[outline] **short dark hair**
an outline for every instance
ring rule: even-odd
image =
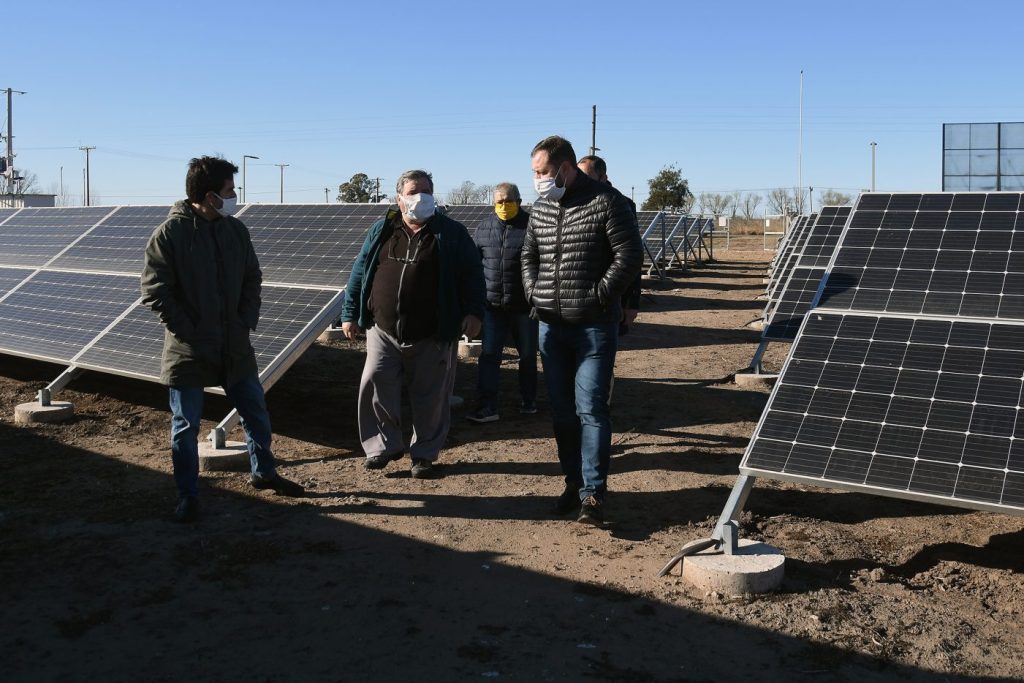
[[[567,161],[575,166],[577,162],[574,150],[570,142],[566,139],[560,136],[549,136],[536,144],[531,153],[531,159],[538,151],[546,151],[549,155],[549,161],[557,166]]]
[[[579,159],[579,163],[586,161],[590,162],[594,169],[600,176],[607,176],[607,166],[605,161],[601,157],[594,155],[588,155]]]
[[[203,201],[207,192],[219,193],[227,182],[238,172],[238,167],[221,157],[204,156],[190,160],[186,179],[186,194],[189,201],[199,203]]]

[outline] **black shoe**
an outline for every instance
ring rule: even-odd
[[[435,477],[438,470],[434,467],[433,462],[425,459],[414,458],[410,473],[412,478],[417,479],[430,479]]]
[[[580,505],[579,490],[579,485],[567,485],[564,490],[557,498],[553,510],[556,515],[563,516],[578,509]]]
[[[365,460],[364,467],[369,470],[375,470],[384,469],[390,461],[401,459],[404,456],[402,452],[395,454],[385,454],[374,456],[368,456]]]
[[[525,401],[521,403],[519,413],[526,415],[532,415],[537,414],[538,410],[537,406],[535,401]]]
[[[197,499],[193,497],[184,497],[179,499],[178,503],[174,512],[174,520],[179,523],[193,523],[197,521],[199,516],[199,508]]]
[[[304,495],[304,487],[279,475],[269,479],[266,479],[257,475],[250,476],[250,483],[254,488],[262,490],[268,489],[272,490],[278,495],[292,497],[300,497]]]
[[[491,408],[481,408],[474,413],[467,415],[465,419],[478,424],[484,424],[498,421],[500,417],[497,411]]]
[[[604,518],[602,502],[594,496],[587,496],[582,502],[580,512],[577,518],[577,523],[588,524],[600,527],[604,522]]]

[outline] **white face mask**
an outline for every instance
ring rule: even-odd
[[[225,198],[215,193],[218,198],[222,200],[223,204],[222,207],[216,210],[222,217],[233,216],[237,210],[237,197]]]
[[[411,195],[401,195],[401,200],[404,207],[403,214],[411,222],[419,224],[425,223],[435,212],[435,203],[433,195],[429,193],[419,193]]]
[[[534,178],[534,186],[536,191],[541,198],[553,201],[559,201],[565,193],[566,188],[563,184],[560,188],[557,184],[557,179],[561,173],[559,169],[553,177],[547,178]]]

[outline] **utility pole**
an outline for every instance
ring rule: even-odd
[[[589,155],[595,155],[598,150],[596,146],[596,104],[592,106],[592,143],[590,147]]]
[[[325,193],[325,203],[327,204],[331,203],[329,201],[329,187],[325,187],[324,189]]]
[[[809,186],[809,213],[813,213],[813,186]]]
[[[631,186],[631,200],[635,202],[635,186]]]
[[[96,146],[83,146],[78,149],[85,152],[85,206],[90,206],[90,159],[89,155],[91,150],[95,150]]]
[[[7,100],[7,125],[5,163],[0,166],[3,173],[9,179],[8,186],[11,193],[13,193],[13,184],[17,177],[14,165],[13,138],[13,94],[27,94],[23,91],[16,91],[11,88],[6,88]]]
[[[379,203],[380,199],[380,179],[378,176],[375,180],[376,182],[375,186],[374,203]]]
[[[63,166],[60,166],[59,178],[60,178],[59,190],[60,194],[59,195],[61,204],[59,205],[63,206],[64,189],[63,188]]]
[[[273,164],[280,168],[280,203],[284,204],[283,203],[284,195],[284,168],[291,164]]]
[[[877,142],[872,141],[870,144],[871,150],[871,191],[875,193],[876,187],[876,172],[876,152]]]

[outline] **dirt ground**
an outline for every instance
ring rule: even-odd
[[[408,458],[379,473],[364,470],[355,432],[355,398],[363,356],[359,345],[342,341],[313,347],[267,395],[284,473],[309,487],[309,497],[293,501],[249,489],[242,473],[203,474],[201,523],[182,527],[169,522],[175,498],[167,443],[169,423],[165,389],[152,384],[87,372],[57,398],[74,402],[78,417],[67,425],[15,427],[12,412],[61,371],[52,365],[0,356],[0,651],[4,681],[443,681],[493,679],[515,681],[760,681],[1019,680],[1023,679],[1024,519],[760,480],[748,501],[741,535],[776,545],[788,556],[781,592],[753,597],[709,596],[657,571],[684,542],[708,536],[735,479],[739,460],[769,394],[733,385],[730,375],[750,362],[760,335],[744,326],[757,316],[767,255],[759,238],[744,237],[710,264],[649,287],[637,328],[621,342],[613,404],[615,434],[606,529],[586,527],[548,513],[561,484],[543,387],[538,416],[518,415],[513,359],[502,367],[501,422],[475,427],[457,415],[438,481],[412,480]],[[473,399],[477,368],[471,360],[460,365],[456,394]],[[222,398],[210,397],[205,414],[211,428],[228,410]],[[775,345],[767,361],[779,366],[787,348]]]

